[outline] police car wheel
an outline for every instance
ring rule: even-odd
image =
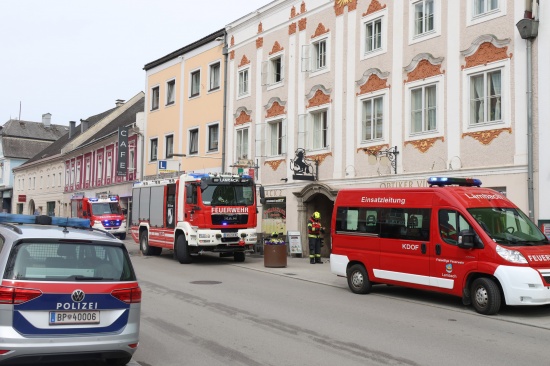
[[[188,245],[186,239],[184,235],[179,235],[176,241],[176,248],[175,255],[180,264],[188,264],[192,262],[192,258],[190,254]]]
[[[370,292],[372,288],[372,285],[368,277],[366,270],[363,265],[355,264],[348,269],[347,274],[348,285],[350,289],[353,293],[360,294],[366,294]]]
[[[472,283],[471,292],[471,301],[476,311],[481,314],[488,315],[496,314],[499,310],[501,305],[501,294],[498,285],[492,280],[488,278],[478,278]]]

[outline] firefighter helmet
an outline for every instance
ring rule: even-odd
[[[320,219],[321,217],[320,213],[316,211],[316,212],[313,213],[313,218],[316,219]]]

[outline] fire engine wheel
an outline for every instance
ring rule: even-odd
[[[348,269],[347,274],[348,285],[350,289],[353,293],[360,294],[366,294],[370,292],[372,288],[372,285],[368,277],[368,275],[364,266],[359,264],[355,264]]]
[[[486,315],[491,315],[495,314],[499,311],[501,304],[501,294],[498,285],[492,280],[488,278],[479,278],[473,281],[471,289],[471,299],[474,307],[477,312]]]
[[[160,255],[162,248],[158,247],[153,247],[149,246],[148,241],[148,235],[147,231],[143,231],[140,236],[140,248],[143,255],[147,256],[151,256]]]
[[[234,252],[234,261],[237,262],[244,262],[245,260],[245,252]]]
[[[188,245],[186,239],[184,235],[179,235],[176,241],[175,255],[177,260],[182,264],[188,264],[192,262],[192,258],[190,254]]]

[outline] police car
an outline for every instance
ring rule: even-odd
[[[2,278],[0,288],[0,365],[7,364],[97,360],[102,360],[111,365],[127,365],[138,345],[140,320],[141,291],[127,251],[123,243],[107,232],[89,228],[89,220],[42,216],[0,214],[0,271]]]

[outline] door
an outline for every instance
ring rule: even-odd
[[[378,219],[380,226],[380,268],[374,271],[375,276],[382,279],[401,282],[413,286],[430,286],[430,257],[429,248],[430,238],[431,208],[419,208],[397,207],[395,208],[384,208],[380,210],[380,215]]]
[[[432,232],[435,238],[433,247],[431,248],[431,263],[430,268],[431,282],[431,286],[460,296],[462,292],[462,285],[464,278],[468,272],[477,268],[477,259],[478,249],[462,249],[457,246],[457,239],[460,232],[465,230],[472,231],[474,230],[464,215],[452,208],[439,208],[433,215],[433,221],[437,220],[437,225],[434,225]]]

